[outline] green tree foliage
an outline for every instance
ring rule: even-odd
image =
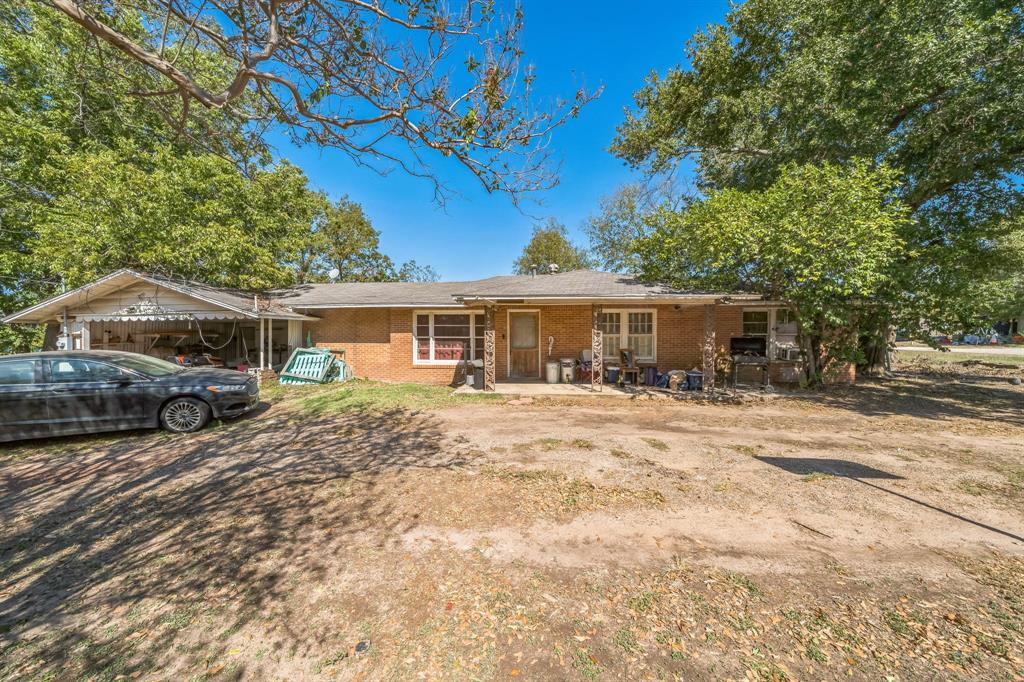
[[[592,262],[586,250],[573,244],[568,237],[567,227],[551,217],[545,224],[534,225],[531,238],[514,264],[514,273],[519,274],[529,274],[534,270],[540,274],[547,273],[550,265],[557,265],[559,270],[563,272],[592,267]]]
[[[1019,179],[1024,171],[1024,16],[1018,3],[996,0],[941,2],[922,0],[843,2],[832,0],[749,0],[734,7],[724,23],[697,32],[688,43],[689,68],[675,68],[662,78],[653,76],[636,95],[637,110],[620,128],[614,151],[630,163],[657,172],[672,168],[683,158],[695,155],[702,190],[768,188],[788,163],[849,163],[860,157],[888,165],[900,174],[899,196],[911,208],[913,219],[900,231],[909,251],[890,270],[890,305],[878,316],[877,328],[894,322],[922,330],[970,325],[999,301],[977,299],[979,292],[1000,298],[1005,289],[978,284],[1011,268],[1020,276],[1020,260],[1014,266],[1011,234],[1019,228],[1023,200]]]
[[[602,198],[598,212],[588,217],[584,227],[590,241],[590,250],[597,265],[607,271],[640,274],[640,259],[634,248],[636,241],[650,235],[654,217],[658,211],[667,209],[680,210],[694,200],[693,193],[682,191],[670,179],[663,182],[625,184],[609,196]]]
[[[857,332],[863,315],[871,310],[887,284],[890,266],[905,253],[900,234],[907,220],[907,209],[894,195],[897,174],[887,169],[873,170],[863,161],[844,168],[836,164],[784,166],[778,179],[763,190],[720,189],[683,211],[662,210],[654,231],[636,244],[645,274],[684,287],[708,287],[724,291],[751,291],[767,295],[770,299],[786,301],[798,320],[802,345],[810,361],[806,364],[808,381],[816,382],[835,362],[857,360]]]
[[[391,258],[380,251],[379,234],[360,205],[344,196],[332,205],[320,196],[321,202],[320,209],[313,218],[311,231],[302,241],[297,267],[299,281],[327,281],[330,270],[338,269],[338,281],[357,282],[396,281],[437,281],[439,275],[428,265],[418,265],[414,259],[397,268]]]
[[[394,280],[404,275],[379,249],[378,235],[358,205],[345,199],[332,206],[325,196],[310,189],[304,173],[287,163],[274,163],[260,141],[258,125],[243,126],[221,112],[191,111],[188,128],[176,125],[181,112],[163,99],[157,107],[139,95],[161,84],[157,77],[117,51],[101,47],[40,3],[0,3],[0,311],[10,312],[124,266],[230,286],[256,288],[325,279],[328,269],[337,265],[347,280]],[[0,326],[0,352],[33,348],[40,334],[35,328]],[[178,63],[197,73],[223,74],[223,57],[195,49],[181,55]],[[118,12],[119,28],[143,41],[152,39],[139,16]],[[414,265],[404,276],[418,276]]]

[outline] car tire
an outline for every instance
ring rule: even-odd
[[[189,433],[197,431],[207,424],[211,415],[210,406],[201,400],[187,397],[179,397],[168,401],[161,410],[159,416],[161,426],[166,430],[177,433]]]

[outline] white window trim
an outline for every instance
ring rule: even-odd
[[[475,328],[476,316],[484,316],[483,312],[472,310],[448,308],[450,309],[436,309],[416,310],[412,311],[412,365],[417,366],[441,366],[454,367],[469,363],[475,354],[476,346]],[[459,360],[422,360],[418,358],[417,329],[417,315],[429,315],[429,330],[430,354],[433,358],[435,351],[434,326],[434,316],[438,314],[446,315],[453,314],[465,314],[470,316],[470,357]]]
[[[778,357],[777,328],[777,311],[782,310],[784,308],[754,307],[743,307],[742,313],[753,312],[768,312],[767,349],[769,360],[776,361]],[[741,313],[741,333],[746,334],[743,330],[743,322]]]
[[[602,308],[601,313],[615,313],[620,315],[619,331],[620,349],[629,347],[627,342],[628,336],[628,315],[623,318],[623,314],[634,313],[652,313],[652,357],[642,357],[638,355],[635,358],[637,362],[652,363],[657,363],[657,349],[658,335],[657,331],[658,323],[658,312],[656,308]],[[613,359],[618,363],[621,358],[615,357],[605,356],[605,360]]]

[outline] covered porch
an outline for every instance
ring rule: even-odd
[[[623,367],[621,351],[631,350],[631,369],[649,367],[659,371],[699,369],[705,375],[704,390],[711,390],[715,383],[718,327],[724,324],[725,338],[731,333],[735,315],[727,315],[725,320],[718,320],[719,301],[712,299],[673,304],[611,301],[572,303],[545,301],[501,304],[497,302],[483,306],[483,350],[484,390],[507,394],[534,395],[582,395],[620,389],[607,385],[605,370],[608,366]],[[572,359],[586,368],[570,383],[543,383],[546,364]]]

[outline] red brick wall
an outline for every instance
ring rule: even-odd
[[[437,384],[453,384],[465,375],[457,367],[441,366],[413,366],[412,361],[412,335],[413,313],[410,309],[367,309],[339,309],[316,311],[319,321],[304,323],[304,335],[309,331],[315,346],[346,351],[346,360],[350,365],[355,376],[386,381],[404,381]]]
[[[320,321],[305,324],[304,333],[309,332],[316,346],[343,349],[356,376],[388,381],[406,381],[439,384],[452,384],[462,379],[460,368],[447,366],[418,366],[413,364],[412,309],[341,309],[317,311]],[[541,373],[548,358],[548,337],[553,336],[555,341],[549,358],[578,357],[581,350],[591,348],[592,306],[586,304],[574,306],[498,306],[495,311],[496,353],[496,378],[504,381],[508,376],[508,311],[513,310],[540,309]],[[684,306],[678,311],[673,305],[643,306],[614,306],[614,308],[657,309],[657,363],[660,370],[701,368],[704,325],[704,305]],[[738,306],[715,306],[716,337],[719,358],[728,354],[729,338],[742,334],[742,308]]]

